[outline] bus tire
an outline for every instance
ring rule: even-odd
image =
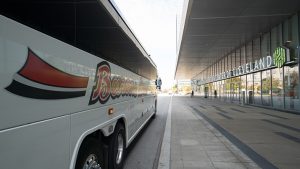
[[[125,130],[124,126],[120,123],[117,123],[114,133],[110,136],[109,141],[109,145],[108,150],[109,148],[108,157],[109,169],[120,169],[123,167],[126,148],[125,143],[126,145],[125,138]]]
[[[104,168],[104,162],[103,153],[100,140],[93,138],[87,138],[82,144],[79,150],[77,159],[75,169],[83,169],[87,168],[102,169]]]

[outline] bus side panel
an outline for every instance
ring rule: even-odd
[[[139,81],[140,76],[111,63],[107,62],[100,58],[94,56],[50,37],[25,26],[15,22],[0,15],[0,79],[0,93],[1,99],[0,106],[4,111],[0,112],[1,117],[0,122],[0,130],[3,129],[14,127],[33,122],[52,118],[79,112],[91,109],[96,109],[103,106],[137,99],[137,97],[127,94],[126,88],[122,88],[121,95],[115,99],[109,98],[105,103],[95,102],[90,104],[90,99],[92,94],[93,88],[98,82],[96,79],[96,73],[98,73],[97,66],[102,63],[106,62],[110,65],[111,76],[122,77],[123,80]],[[88,79],[87,85],[79,89],[60,87],[55,87],[51,86],[31,80],[21,75],[20,71],[24,68],[28,60],[29,51],[33,52],[35,55],[49,65],[63,73]],[[65,92],[77,90],[85,92],[83,95],[74,98],[40,99],[33,96],[24,96],[7,89],[13,85],[15,81],[33,89],[45,89],[50,91],[56,91]],[[27,89],[18,89],[17,92],[28,91]],[[35,95],[35,92],[30,92],[30,94]],[[137,94],[137,90],[135,90],[133,94]],[[49,96],[53,96],[53,93],[51,92]],[[14,105],[18,102],[18,106]]]
[[[68,168],[69,164],[69,147],[70,125],[70,116],[62,116],[64,117],[57,118],[36,123],[29,124],[24,126],[7,130],[0,131],[0,164],[1,168],[6,169],[14,169],[18,168],[27,169],[55,169],[53,168],[59,169]]]
[[[125,118],[126,131],[128,132],[127,141],[132,138],[137,131],[145,122],[151,114],[151,105],[154,106],[154,96],[149,90],[150,81],[121,67],[108,62],[41,33],[0,15],[0,97],[1,99],[0,106],[3,111],[0,111],[0,157],[4,157],[0,162],[1,165],[6,160],[8,165],[16,158],[21,160],[26,168],[48,168],[48,166],[40,167],[40,163],[51,166],[51,168],[66,168],[70,163],[70,158],[76,156],[76,152],[84,136],[93,130],[97,129],[101,129],[109,123],[115,123],[118,118]],[[26,77],[28,74],[23,75],[21,70],[28,67],[26,63],[33,54],[47,65],[61,74],[68,76],[76,76],[76,79],[88,79],[83,86],[72,88],[76,83],[68,83],[68,80],[63,86],[44,83],[42,75],[40,81]],[[111,73],[111,79],[103,79],[112,81],[114,77],[121,78],[122,85],[116,85],[118,88],[119,96],[114,98],[111,96],[106,100],[100,100],[100,93],[95,92],[94,88],[103,82],[99,77],[101,70],[101,66],[106,65],[104,70]],[[85,91],[80,96],[67,98],[63,95],[55,99],[51,98],[54,92],[48,92],[47,98],[37,98],[35,92],[28,92],[24,95],[23,91],[24,87],[33,89],[36,91],[44,90],[64,93],[80,91]],[[66,122],[56,121],[67,117],[72,118],[72,122]],[[114,108],[114,115],[108,115],[107,113],[109,108]],[[15,83],[23,85],[23,88],[11,88]],[[42,68],[33,72],[35,78],[37,72],[45,69]],[[55,164],[48,164],[48,161],[55,161]],[[12,154],[19,154],[14,159]],[[29,152],[33,152],[33,155],[28,155]],[[50,70],[46,75],[52,73]],[[91,101],[93,95],[95,99]],[[47,154],[41,154],[42,151]],[[11,151],[6,147],[10,147]],[[35,163],[35,160],[40,161]]]
[[[50,79],[44,76],[39,76],[36,74],[44,69],[35,70],[36,65],[25,65],[31,59],[28,57],[33,55],[46,65],[55,69],[61,74],[73,76],[89,78],[88,83],[92,82],[98,58],[87,54],[73,47],[11,20],[0,15],[0,96],[1,100],[0,105],[1,109],[0,114],[0,130],[19,126],[34,122],[61,116],[87,109],[90,93],[85,87],[79,89],[75,88],[61,86],[49,85],[43,82],[39,82],[35,79],[33,80],[19,72],[25,69],[32,69],[34,78],[38,78]],[[85,91],[85,95],[78,97],[65,98],[73,90]],[[38,98],[42,94],[35,91],[47,90],[48,98]],[[63,95],[55,95],[55,93],[67,93]],[[82,59],[82,56],[89,58],[87,59]],[[50,70],[47,75],[52,73]],[[53,95],[57,98],[52,99]]]

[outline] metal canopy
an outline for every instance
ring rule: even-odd
[[[273,27],[297,12],[300,8],[300,0],[234,0],[185,0],[184,5],[183,19],[180,32],[176,70],[175,75],[175,79],[191,79],[234,49],[237,48],[248,41],[268,31]]]
[[[15,20],[35,29],[83,50],[97,56],[108,60],[116,64],[131,70],[136,73],[148,78],[152,79],[156,78],[156,66],[138,40],[125,22],[112,3],[108,0],[26,0],[11,0],[11,1],[0,2],[0,14]]]

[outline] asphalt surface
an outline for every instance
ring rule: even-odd
[[[157,111],[156,118],[152,119],[148,123],[141,132],[131,144],[127,150],[127,156],[124,165],[124,169],[156,169],[158,164],[159,157],[161,144],[164,132],[167,116],[169,106],[171,97],[169,96],[158,96]]]

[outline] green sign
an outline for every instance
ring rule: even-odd
[[[279,68],[283,66],[286,61],[286,49],[282,47],[277,47],[279,48],[276,48],[273,54],[274,64],[276,66]]]

